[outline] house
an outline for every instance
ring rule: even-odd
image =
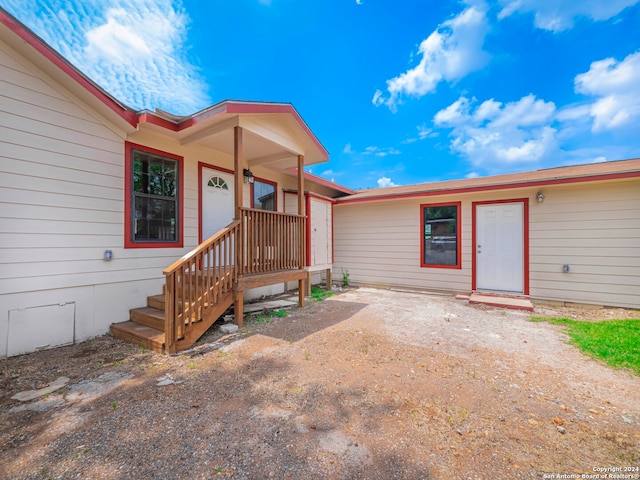
[[[355,192],[304,171],[304,167],[327,162],[328,153],[291,104],[225,101],[185,117],[161,111],[136,111],[122,104],[75,68],[15,18],[0,9],[0,357],[81,341],[106,332],[172,353],[188,347],[233,304],[237,323],[242,323],[243,301],[298,286],[300,305],[311,282],[331,282],[332,269],[345,270],[354,284],[457,292],[484,291],[527,295],[535,299],[640,308],[640,160],[618,161],[513,174]]]
[[[335,253],[334,269],[348,271],[352,284],[461,292],[480,291],[527,295],[533,299],[636,308],[640,308],[640,159],[553,168],[522,173],[368,190],[337,199],[334,207]]]
[[[116,335],[140,341],[150,347],[173,352],[190,346],[232,303],[240,323],[244,299],[284,291],[285,286],[301,286],[299,302],[303,303],[307,280],[330,277],[332,240],[326,226],[331,224],[332,198],[354,192],[304,172],[304,167],[328,161],[328,153],[292,105],[279,103],[224,101],[188,116],[175,116],[163,111],[136,111],[122,104],[80,72],[14,17],[0,8],[0,329],[0,357],[79,341],[108,332],[111,325],[132,318],[137,326],[112,330]],[[311,198],[320,199],[331,208],[307,211]],[[321,258],[311,269],[304,265],[309,256]]]

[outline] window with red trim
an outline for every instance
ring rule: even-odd
[[[441,204],[421,205],[421,222],[422,228],[421,265],[430,267],[461,268],[460,247],[460,222],[460,202]]]
[[[125,243],[126,248],[153,247],[182,247],[181,216],[182,158],[152,149],[127,143],[125,159],[126,176]]]
[[[255,179],[252,185],[252,208],[273,211],[277,211],[277,197],[276,192],[277,188],[277,184],[268,181]]]

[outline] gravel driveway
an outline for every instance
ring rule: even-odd
[[[477,306],[446,296],[361,288],[292,311],[288,317],[248,320],[239,334],[224,337],[214,328],[191,351],[172,357],[146,351],[105,336],[76,345],[0,361],[0,478],[198,479],[221,478],[254,479],[468,479],[549,478],[560,475],[602,474],[600,469],[628,468],[639,479],[640,453],[640,378],[621,370],[614,370],[584,356],[566,343],[567,337],[558,326],[528,322],[529,314]],[[538,308],[536,314],[628,318],[638,311],[558,309]],[[61,377],[69,378],[65,386],[30,401],[11,400],[16,393],[45,387]]]

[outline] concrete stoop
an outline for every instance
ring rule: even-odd
[[[469,304],[482,304],[499,308],[513,309],[517,310],[532,311],[534,310],[533,304],[529,298],[524,296],[502,294],[482,292],[474,292],[469,295]]]

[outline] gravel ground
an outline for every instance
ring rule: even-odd
[[[291,312],[288,317],[250,319],[238,334],[222,336],[215,325],[192,350],[177,356],[159,355],[105,336],[84,343],[0,361],[0,478],[19,479],[148,479],[271,478],[314,479],[470,479],[551,478],[544,475],[596,475],[599,469],[637,469],[640,465],[640,378],[626,371],[613,369],[584,356],[566,342],[567,338],[560,327],[528,321],[529,314],[467,304],[452,297],[362,288],[350,290]],[[536,315],[565,316],[588,319],[638,317],[638,310],[536,307]],[[61,376],[69,379],[65,386],[28,402],[11,399],[18,392],[46,387]]]

